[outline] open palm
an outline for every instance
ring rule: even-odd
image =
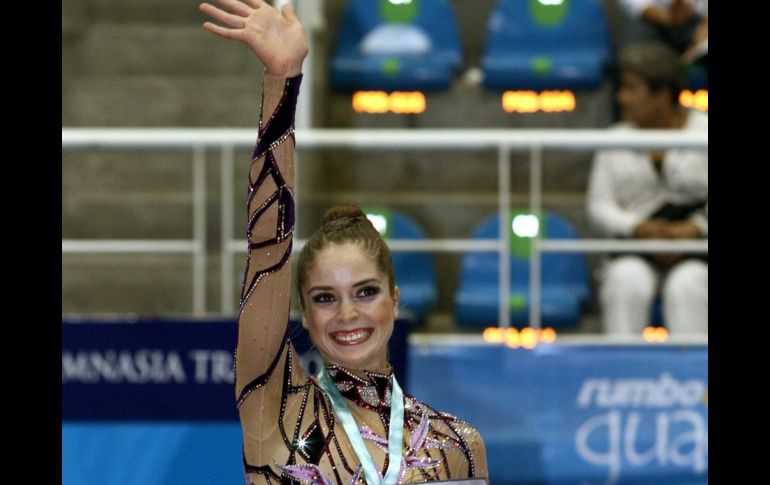
[[[303,61],[308,51],[307,38],[303,27],[290,4],[284,5],[280,12],[262,0],[216,0],[223,8],[219,8],[207,3],[200,4],[200,10],[227,27],[223,27],[207,21],[202,25],[206,30],[225,38],[242,42],[249,46],[271,75],[288,77],[300,74]]]

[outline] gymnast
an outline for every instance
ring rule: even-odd
[[[479,478],[466,483],[486,483],[488,475],[484,443],[477,429],[402,392],[388,362],[387,347],[398,312],[399,291],[388,246],[358,206],[340,205],[327,209],[321,227],[308,239],[297,260],[296,289],[304,326],[325,361],[317,377],[305,374],[287,332],[292,278],[290,260],[294,226],[294,115],[308,43],[304,29],[290,4],[278,10],[261,0],[217,0],[221,8],[203,2],[199,9],[218,23],[205,22],[202,27],[219,36],[246,44],[265,67],[257,142],[252,156],[248,184],[248,252],[238,315],[238,338],[235,354],[235,391],[243,435],[243,458],[246,483],[359,484],[385,484],[435,482],[458,479]]]

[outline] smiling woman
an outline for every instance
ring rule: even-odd
[[[298,288],[303,323],[326,361],[317,377],[309,377],[304,372],[287,334],[292,270],[288,262],[291,252],[294,224],[294,114],[301,78],[301,67],[308,50],[304,29],[289,5],[278,11],[261,0],[217,0],[226,10],[202,3],[201,10],[230,28],[206,22],[204,28],[220,36],[247,44],[265,66],[258,138],[251,162],[248,195],[248,255],[242,288],[235,359],[236,396],[243,433],[243,456],[246,483],[377,484],[416,483],[478,477],[485,482],[487,469],[484,441],[473,426],[402,393],[387,360],[387,346],[398,310],[398,297],[391,255],[383,239],[357,206],[343,206],[330,209],[320,230],[313,235],[303,249],[298,262]]]

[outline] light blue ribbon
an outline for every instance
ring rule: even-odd
[[[402,446],[404,415],[402,391],[393,374],[392,379],[391,405],[388,444],[388,450],[389,464],[384,478],[381,477],[366,446],[345,399],[327,373],[325,366],[322,367],[317,376],[319,385],[329,397],[335,413],[340,420],[363,469],[367,485],[396,485],[401,465],[403,451]]]

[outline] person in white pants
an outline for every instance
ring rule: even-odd
[[[683,260],[664,273],[639,256],[623,256],[608,262],[599,294],[602,311],[602,321],[606,332],[612,334],[640,334],[645,326],[650,323],[651,308],[662,280],[662,307],[664,320],[671,334],[706,334],[708,330],[708,265],[704,262],[692,259]]]
[[[589,220],[602,233],[611,237],[649,239],[700,239],[708,236],[708,154],[706,150],[671,149],[661,152],[626,149],[613,149],[596,152],[588,186],[587,205]],[[645,255],[621,254],[607,259],[599,274],[599,299],[605,332],[612,334],[638,334],[650,323],[651,309],[657,294],[661,295],[664,321],[671,334],[706,334],[708,330],[708,269],[707,256],[696,254],[668,254],[654,253]],[[678,95],[685,83],[685,71],[676,53],[656,41],[628,46],[622,51],[619,60],[621,84],[617,99],[623,119],[613,130],[676,129],[708,132],[708,114],[680,108]]]

